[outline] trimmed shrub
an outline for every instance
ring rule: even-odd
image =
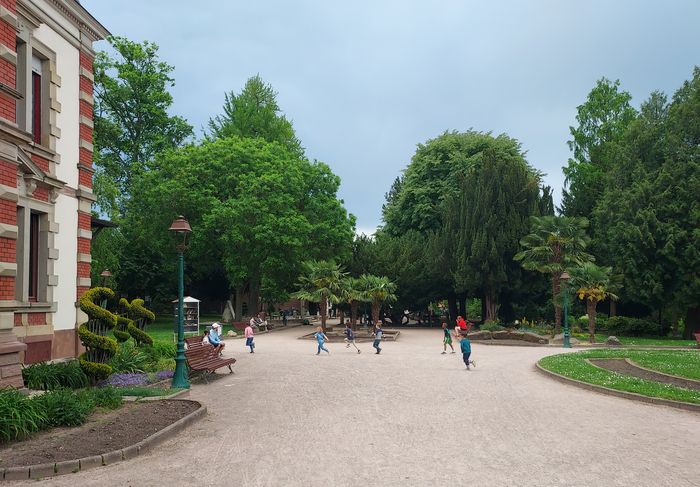
[[[652,321],[639,318],[635,318],[620,316],[608,318],[605,324],[605,329],[609,335],[622,336],[654,336],[658,335],[660,331],[658,323]]]
[[[0,442],[8,442],[23,438],[30,434],[39,430],[47,422],[47,416],[45,411],[39,404],[20,392],[14,389],[8,389],[4,390],[0,390]]]
[[[22,371],[25,386],[31,389],[50,390],[62,387],[74,389],[82,388],[88,386],[88,379],[77,361],[73,360],[68,362],[51,363],[41,362],[24,367]]]
[[[77,426],[83,424],[96,405],[88,391],[75,392],[69,389],[57,389],[37,396],[32,399],[46,414],[45,426]]]

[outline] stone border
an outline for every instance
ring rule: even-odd
[[[630,365],[637,368],[653,373],[664,376],[674,379],[679,379],[699,384],[700,386],[700,380],[685,377],[677,376],[669,374],[652,369],[647,368],[640,365],[628,358],[623,359]]]
[[[537,362],[535,367],[541,374],[565,384],[571,385],[607,395],[614,396],[646,403],[650,404],[666,406],[693,412],[700,413],[700,404],[682,402],[668,399],[646,396],[631,392],[622,391],[581,381],[567,377],[557,373],[545,369]]]
[[[159,444],[171,438],[191,424],[205,416],[208,410],[200,401],[187,400],[201,405],[198,409],[133,445],[117,450],[98,455],[78,459],[52,463],[46,463],[22,467],[11,467],[0,469],[0,480],[26,480],[31,479],[35,480],[82,471],[112,464],[117,462],[134,458],[147,452]]]

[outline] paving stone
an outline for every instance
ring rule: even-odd
[[[50,477],[54,476],[55,463],[46,463],[35,465],[30,467],[30,478],[34,479],[38,479]]]
[[[61,475],[71,473],[75,473],[80,471],[80,467],[79,460],[67,460],[69,461],[57,462],[55,465],[56,474]]]
[[[122,454],[122,450],[118,450],[109,452],[102,455],[102,465],[108,465],[119,462],[123,460]]]
[[[6,468],[5,471],[4,480],[25,480],[29,478],[29,467],[14,467],[12,468]]]

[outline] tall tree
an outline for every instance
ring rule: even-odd
[[[264,301],[285,300],[292,289],[304,260],[336,258],[345,259],[349,253],[354,230],[354,217],[348,214],[336,195],[341,181],[325,164],[301,159],[277,143],[269,143],[261,139],[244,139],[229,137],[210,141],[161,154],[154,168],[140,180],[137,193],[130,206],[127,245],[123,264],[136,268],[143,266],[144,279],[121,283],[134,294],[143,293],[139,288],[148,284],[158,288],[158,279],[168,282],[169,277],[157,271],[167,272],[174,256],[173,245],[165,232],[175,215],[182,214],[190,221],[193,231],[187,262],[197,263],[186,272],[192,284],[223,278],[222,287],[233,292],[238,317],[242,315],[242,299],[247,295],[249,312],[259,310],[260,297]]]
[[[590,92],[585,102],[577,108],[577,127],[569,127],[572,138],[568,143],[573,154],[564,170],[566,188],[563,195],[563,213],[568,216],[578,216],[590,218],[593,208],[603,189],[604,183],[603,179],[618,154],[617,144],[630,124],[636,117],[636,111],[630,104],[631,96],[628,92],[620,90],[620,82],[601,78]]]
[[[321,318],[321,324],[324,330],[326,327],[328,303],[337,303],[341,301],[342,297],[343,285],[346,274],[336,262],[330,261],[310,261],[304,262],[303,268],[303,272],[299,277],[297,285],[299,290],[292,295],[296,298],[317,303],[319,304]]]
[[[571,285],[580,300],[585,301],[588,320],[589,339],[590,343],[595,343],[596,317],[596,312],[597,304],[606,299],[617,299],[617,295],[611,292],[613,285],[612,267],[607,267],[599,266],[591,262],[585,262],[581,265],[570,269]]]
[[[379,321],[381,308],[386,304],[390,304],[396,300],[396,285],[384,276],[380,276],[364,274],[359,278],[358,287],[367,301],[371,303],[371,310],[373,323],[377,324]]]
[[[303,156],[304,151],[291,123],[282,113],[277,101],[277,93],[270,84],[264,82],[260,76],[257,75],[248,79],[240,94],[236,94],[232,91],[225,94],[223,113],[210,119],[208,124],[211,138],[223,138],[233,136],[248,138],[261,138],[269,142],[277,142],[299,156]]]
[[[545,216],[531,218],[531,233],[522,238],[520,242],[523,250],[515,255],[514,259],[521,262],[523,268],[543,273],[549,275],[551,280],[552,298],[555,309],[555,332],[559,333],[561,326],[561,309],[556,298],[560,295],[562,273],[567,269],[584,263],[593,260],[592,256],[586,252],[586,246],[590,240],[585,231],[588,226],[588,220],[584,218]]]
[[[522,269],[512,260],[518,249],[519,239],[529,230],[529,217],[539,215],[540,195],[540,176],[526,162],[517,141],[503,137],[493,140],[483,152],[481,161],[466,173],[460,193],[446,197],[443,230],[449,253],[452,257],[450,266],[454,291],[458,295],[481,296],[485,302],[485,320],[496,320],[499,295],[504,287],[515,281]]]
[[[175,84],[171,75],[174,68],[158,58],[158,46],[150,42],[137,43],[122,37],[109,37],[109,42],[114,53],[103,51],[97,53],[94,64],[94,86],[95,108],[94,128],[95,162],[97,172],[95,178],[95,189],[100,210],[113,218],[124,214],[126,202],[133,191],[133,181],[149,169],[156,153],[180,146],[192,136],[192,128],[183,118],[168,114],[174,100],[168,90]]]

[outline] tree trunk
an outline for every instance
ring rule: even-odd
[[[457,300],[455,294],[450,294],[448,297],[448,309],[450,324],[455,324],[458,313],[457,306]]]
[[[259,294],[260,290],[259,288],[259,284],[251,282],[249,286],[248,303],[248,313],[252,316],[256,316],[260,309]]]
[[[685,321],[684,339],[690,340],[693,339],[693,333],[700,333],[700,306],[695,306],[687,309]]]
[[[339,322],[341,326],[344,326],[345,322],[344,314],[344,310],[342,308],[338,308],[339,316]]]
[[[597,301],[593,300],[587,299],[586,305],[588,317],[588,321],[589,339],[590,343],[595,343],[595,327],[596,311]]]
[[[235,295],[233,296],[234,302],[234,308],[236,316],[234,321],[244,321],[242,312],[243,296],[242,290],[240,286],[237,286],[235,290]]]
[[[481,303],[481,312],[480,319],[482,323],[485,322],[486,312],[486,302],[484,298],[482,296]]]
[[[381,308],[381,303],[377,302],[372,302],[372,316],[373,322],[375,326],[379,323],[380,312]]]
[[[327,307],[327,299],[325,295],[322,295],[319,304],[319,309],[321,316],[321,325],[323,330],[325,331],[326,329]]]
[[[616,312],[616,301],[610,299],[610,303],[609,314],[610,317],[613,317],[617,315]]]
[[[497,321],[497,297],[494,291],[491,290],[484,293],[484,301],[486,305],[486,321]]]
[[[457,296],[458,302],[458,309],[459,315],[461,315],[466,321],[468,317],[466,302],[467,304],[467,298],[466,294],[460,294]]]
[[[351,323],[353,327],[356,325],[358,310],[359,303],[357,301],[353,300],[350,304],[351,319]]]
[[[557,304],[557,300],[560,293],[560,273],[552,273],[551,279],[552,281],[552,293],[553,301],[555,309],[555,335],[560,333],[561,329],[562,319],[562,308]]]

